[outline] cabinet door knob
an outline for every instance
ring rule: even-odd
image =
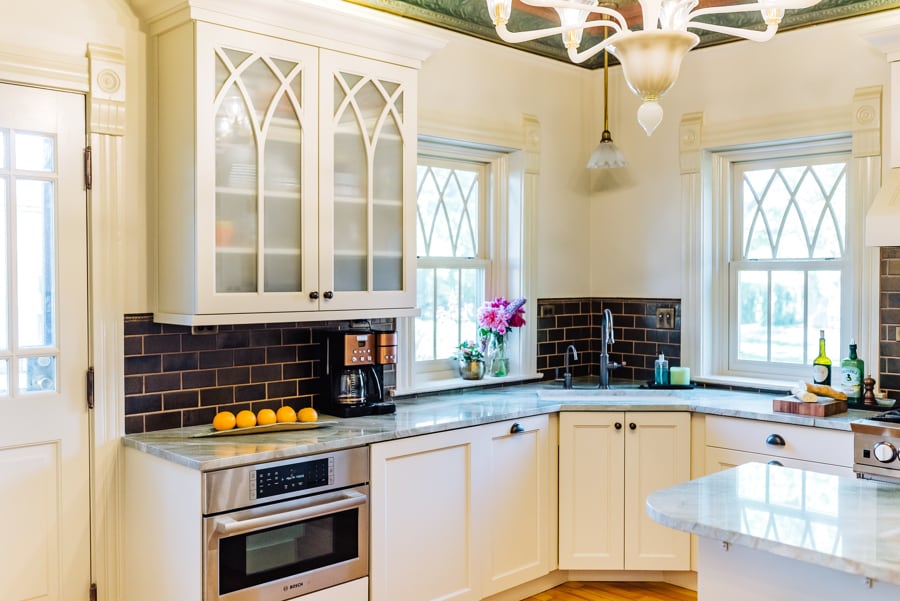
[[[637,427],[636,423],[632,422],[629,423],[629,427],[631,430],[635,430]]]
[[[615,422],[614,426],[616,430],[621,430],[623,426],[622,423],[619,422]]]
[[[786,444],[785,440],[781,435],[772,433],[766,439],[765,443],[769,445],[780,446],[785,446]]]
[[[778,466],[783,467],[783,464],[780,462],[776,460],[772,460],[768,462],[767,465]]]
[[[521,433],[525,431],[525,429],[522,425],[517,422],[512,425],[510,429],[510,434],[514,434]]]
[[[325,299],[332,299],[334,295],[333,296],[333,292],[329,290],[324,292],[323,295]]]
[[[319,297],[319,292],[317,291],[313,291],[309,293],[309,298],[312,300],[317,300]]]

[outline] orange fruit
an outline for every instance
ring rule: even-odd
[[[242,410],[237,414],[236,419],[236,427],[241,428],[252,427],[256,425],[256,415],[252,411],[248,410]]]
[[[315,409],[311,407],[303,407],[298,413],[298,418],[300,422],[314,422],[318,420],[318,415]]]
[[[215,415],[212,423],[215,430],[220,431],[233,429],[236,424],[236,417],[231,411],[221,411]]]
[[[275,411],[269,408],[265,408],[259,410],[256,417],[256,424],[261,426],[264,425],[274,424],[277,420]]]
[[[276,413],[276,418],[278,423],[285,422],[297,422],[297,416],[296,412],[291,406],[285,405],[278,409]]]

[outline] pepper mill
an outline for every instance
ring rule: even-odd
[[[870,374],[863,380],[864,389],[863,400],[863,404],[867,406],[872,406],[876,405],[876,401],[874,393],[875,381]]]

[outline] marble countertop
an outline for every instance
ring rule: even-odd
[[[515,386],[458,391],[398,400],[396,414],[341,419],[318,429],[221,437],[196,437],[211,432],[211,426],[199,426],[128,435],[122,438],[125,445],[201,471],[207,471],[247,464],[288,458],[516,418],[562,411],[688,411],[850,431],[850,422],[868,416],[870,412],[855,410],[825,418],[772,412],[773,395],[703,388],[684,390],[652,390],[624,387],[604,391],[583,389],[565,390],[541,382]]]
[[[702,536],[894,584],[900,584],[900,486],[758,463],[750,463],[690,481],[650,494],[646,502],[648,514],[662,525]]]

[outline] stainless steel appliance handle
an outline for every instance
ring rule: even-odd
[[[285,524],[294,521],[302,520],[337,512],[364,505],[367,501],[367,495],[352,491],[344,491],[338,500],[284,512],[277,512],[272,514],[240,521],[229,517],[223,517],[215,518],[215,531],[223,536],[235,535],[258,529]]]

